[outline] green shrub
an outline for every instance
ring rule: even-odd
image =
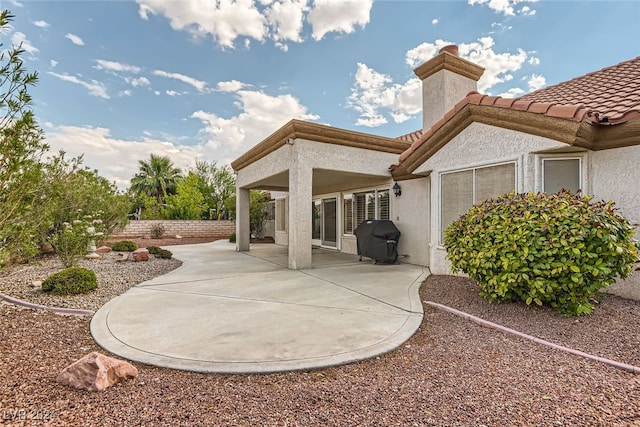
[[[234,243],[236,242],[236,234],[235,232],[233,233],[229,236],[229,242]]]
[[[152,239],[160,239],[164,236],[165,232],[165,227],[161,224],[154,224],[151,229],[150,231],[150,235]]]
[[[155,256],[164,259],[171,259],[172,257],[172,252],[169,252],[171,251],[164,249],[162,249],[156,253]]]
[[[631,274],[638,255],[637,243],[633,241],[634,230],[628,221],[617,212],[612,202],[593,202],[590,197],[564,191],[557,194],[509,194],[477,205],[446,229],[444,244],[454,272],[461,271],[480,284],[482,295],[492,301],[522,300],[527,304],[550,305],[566,315],[589,314],[593,306],[590,301],[604,288],[615,282],[616,275],[624,279]]]
[[[64,295],[84,293],[97,288],[97,278],[95,272],[81,267],[70,267],[53,274],[46,278],[42,284],[42,290],[53,294]]]
[[[157,246],[150,246],[146,248],[149,252],[149,254],[152,254],[159,258],[167,259],[171,259],[173,254],[169,250],[163,249]]]
[[[128,240],[124,240],[122,241],[114,242],[111,246],[111,247],[113,251],[122,252],[132,252],[139,248],[138,247],[136,243],[132,241]]]
[[[146,249],[148,250],[149,254],[154,254],[154,255],[158,253],[163,250],[163,249],[157,246],[148,246]]]

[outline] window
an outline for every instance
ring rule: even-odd
[[[444,241],[444,230],[453,222],[468,211],[473,205],[488,199],[493,198],[512,191],[516,188],[516,164],[512,162],[504,164],[481,167],[461,171],[444,173],[440,175],[441,195],[441,241]]]
[[[352,219],[355,218],[355,222],[351,225],[352,230],[365,220],[390,220],[390,191],[387,189],[384,190],[373,190],[365,192],[354,193],[352,201]],[[347,232],[346,217],[346,208],[345,211],[345,233]]]
[[[276,212],[275,231],[286,231],[286,214],[287,216],[286,207],[286,199],[276,199]]]
[[[564,189],[568,190],[575,193],[582,188],[581,181],[581,158],[546,158],[542,160],[542,184],[543,192],[548,193],[556,193]]]
[[[352,195],[345,195],[343,201],[343,228],[344,226],[343,234],[352,234],[354,229],[353,222],[353,202]]]

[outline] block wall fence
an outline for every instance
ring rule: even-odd
[[[165,237],[173,237],[177,235],[184,237],[209,237],[225,239],[235,232],[235,222],[224,220],[132,220],[121,230],[115,231],[111,237],[114,238],[150,238],[151,230],[154,225],[159,224],[163,226],[165,230]]]

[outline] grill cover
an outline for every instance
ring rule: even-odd
[[[357,241],[357,247],[358,255],[371,258],[377,262],[393,263],[397,262],[398,257],[397,246],[401,233],[392,221],[388,220],[368,220],[362,222],[354,231]]]

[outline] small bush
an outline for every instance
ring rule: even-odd
[[[122,241],[114,242],[111,246],[111,247],[113,251],[122,252],[132,252],[139,248],[138,247],[136,243],[132,241],[128,240],[124,240]]]
[[[81,267],[70,267],[53,274],[45,279],[42,284],[42,290],[53,294],[62,295],[77,294],[84,293],[97,288],[97,278],[95,272]]]
[[[161,224],[154,224],[150,230],[150,234],[152,239],[160,239],[164,236],[165,232],[165,227]]]
[[[229,242],[234,243],[236,242],[236,234],[235,232],[233,233],[229,236]]]
[[[481,294],[491,301],[521,300],[528,304],[547,304],[568,315],[589,314],[593,306],[590,301],[604,288],[615,282],[616,276],[624,279],[631,275],[639,251],[633,239],[634,231],[630,223],[617,212],[612,202],[592,202],[590,197],[564,191],[557,194],[510,194],[476,205],[445,231],[445,247],[454,272],[461,271],[480,284]]]
[[[149,252],[149,254],[152,254],[159,258],[167,259],[171,259],[172,258],[172,254],[169,250],[163,249],[157,246],[150,246],[146,248]]]

